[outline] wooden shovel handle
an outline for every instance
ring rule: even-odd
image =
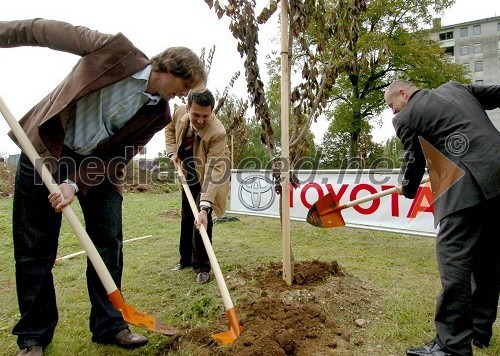
[[[1,97],[0,98],[0,110],[18,141],[22,148],[23,152],[27,155],[42,178],[43,182],[51,193],[57,193],[62,195],[61,191],[58,185],[54,180],[48,168],[43,164],[40,157],[22,128],[14,117]],[[74,230],[80,242],[84,248],[88,256],[108,294],[118,289],[96,248],[72,208],[69,205],[61,209],[64,215]]]
[[[233,304],[232,302],[218,262],[214,252],[209,238],[205,228],[203,224],[201,224],[200,229],[200,233],[210,261],[219,289],[221,293],[225,308],[229,310],[233,308]],[[180,164],[177,164],[177,171],[178,177],[181,183],[186,196],[187,197],[193,214],[196,220],[198,218],[198,208],[194,199],[188,186],[185,178]]]
[[[394,187],[387,190],[386,190],[370,195],[351,201],[339,207],[339,209],[349,208],[378,198],[392,194],[397,192],[397,187]],[[425,177],[427,178],[422,179],[420,183],[421,184],[423,184],[429,181],[429,177]]]

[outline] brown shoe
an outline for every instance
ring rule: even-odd
[[[121,331],[115,335],[110,337],[99,337],[93,336],[91,341],[104,344],[111,344],[127,349],[142,347],[148,343],[148,339],[142,335],[133,333],[127,328]]]
[[[22,355],[27,356],[25,355],[32,356],[43,356],[43,348],[40,346],[30,346],[30,347],[22,349],[19,350],[18,355],[18,356]]]

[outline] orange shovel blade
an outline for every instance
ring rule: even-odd
[[[225,311],[230,322],[231,328],[229,331],[222,333],[212,335],[212,338],[219,341],[224,345],[228,345],[236,340],[240,334],[243,327],[241,326],[234,308],[231,308]]]
[[[345,222],[341,214],[341,210],[345,207],[341,206],[338,206],[338,204],[335,200],[332,194],[328,194],[319,199],[317,202],[312,205],[307,214],[306,221],[313,226],[327,228],[334,227],[345,226]]]
[[[121,312],[124,319],[127,323],[155,332],[169,336],[177,335],[178,331],[176,328],[163,322],[152,316],[144,313],[125,303],[120,291],[118,289],[108,294],[108,296],[114,307]]]
[[[307,217],[307,222],[312,225],[318,227],[326,228],[337,227],[345,226],[345,222],[341,214],[341,207],[338,210],[330,212],[326,214],[322,215],[315,211],[309,211]]]

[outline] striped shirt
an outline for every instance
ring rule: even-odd
[[[68,122],[64,144],[77,153],[83,155],[89,155],[100,143],[114,134],[130,119],[131,119],[144,104],[151,105],[155,105],[162,99],[158,96],[145,93],[152,68],[150,64],[149,66],[143,69],[129,77],[88,95],[76,103],[76,114],[71,116]]]

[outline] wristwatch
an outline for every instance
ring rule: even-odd
[[[79,189],[77,184],[71,180],[70,179],[66,179],[62,182],[65,183],[66,183],[73,187],[75,190],[75,194],[79,192]]]
[[[200,207],[200,213],[203,210],[207,212],[207,214],[210,214],[211,213],[213,209],[211,207],[204,205]]]

